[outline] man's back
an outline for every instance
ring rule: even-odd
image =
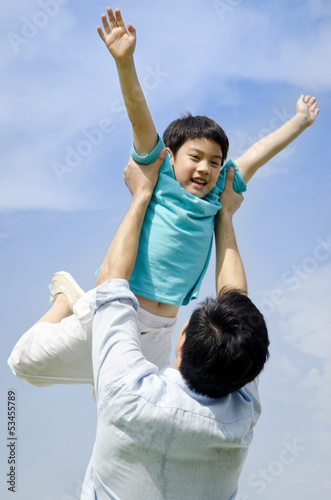
[[[105,293],[98,305],[111,301],[110,313],[112,321],[111,326],[104,311],[96,314],[93,356],[95,375],[99,382],[97,386],[98,410],[98,427],[91,464],[83,490],[82,499],[92,498],[130,500],[135,499],[152,500],[181,499],[206,499],[229,500],[235,496],[240,473],[253,435],[252,430],[261,412],[256,381],[222,399],[214,399],[199,395],[190,390],[178,370],[169,367],[159,376],[155,366],[142,357],[135,333],[135,311],[132,305],[135,299],[128,289],[118,288],[114,286],[113,291]]]

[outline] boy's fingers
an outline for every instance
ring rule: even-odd
[[[115,12],[116,19],[117,25],[121,27],[125,27],[125,25],[121,15],[121,13],[119,9],[116,9]]]
[[[108,18],[109,16],[110,25],[112,29],[117,27],[117,22],[115,18],[114,14],[111,8],[107,8]]]
[[[105,42],[105,36],[101,27],[99,26],[97,26],[97,31],[101,39]]]
[[[132,35],[135,35],[136,31],[135,28],[131,25],[133,24],[128,24],[127,27],[128,32]]]
[[[102,14],[101,17],[102,23],[106,33],[109,34],[111,31],[107,18],[105,14]]]

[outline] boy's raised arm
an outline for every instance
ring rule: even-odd
[[[122,18],[120,10],[116,8],[115,15],[111,8],[107,8],[108,20],[106,14],[101,15],[104,32],[100,26],[96,27],[100,37],[104,42],[115,61],[117,69],[123,97],[127,112],[132,125],[133,134],[133,138],[136,150],[139,155],[144,155],[150,153],[154,148],[157,142],[157,132],[152,118],[136,73],[133,55],[136,43],[136,32],[133,26],[129,23],[126,27]]]
[[[257,142],[251,147],[240,157],[235,161],[241,173],[246,184],[257,170],[287,146],[305,130],[309,126],[314,122],[316,117],[319,112],[315,97],[301,95],[296,104],[296,113],[291,119],[278,129]]]

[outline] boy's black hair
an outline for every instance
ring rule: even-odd
[[[213,120],[205,116],[194,116],[190,113],[187,114],[169,124],[163,135],[163,140],[166,146],[169,147],[175,157],[180,147],[187,141],[196,139],[205,138],[218,144],[221,148],[223,156],[222,161],[222,166],[228,153],[229,143],[227,136],[222,128]]]
[[[223,397],[239,389],[256,378],[263,368],[269,356],[268,348],[269,342],[267,328],[262,314],[245,294],[237,290],[223,290],[216,299],[207,299],[193,313],[185,331],[186,338],[183,346],[180,371],[190,388],[196,392],[214,398]]]

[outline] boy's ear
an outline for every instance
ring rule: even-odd
[[[166,147],[168,148],[166,148],[170,156],[172,167],[174,164],[174,156],[170,148]]]

